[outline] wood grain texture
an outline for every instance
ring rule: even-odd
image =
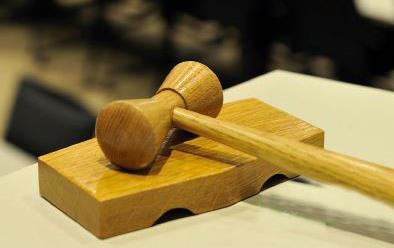
[[[206,66],[198,62],[192,61],[188,61],[177,64],[170,72],[166,78],[155,96],[148,99],[126,100],[121,100],[113,102],[106,106],[99,112],[96,122],[96,135],[98,143],[100,147],[108,159],[113,163],[125,169],[132,170],[138,170],[147,167],[154,159],[157,155],[167,135],[172,127],[172,112],[175,107],[186,108],[215,118],[221,109],[223,102],[223,95],[221,85],[215,74]]]
[[[176,93],[172,91],[166,90],[151,98],[145,99],[115,101],[106,106],[98,115],[96,123],[96,136],[101,149],[109,160],[113,163],[127,169],[140,169],[149,165],[154,159],[158,153],[161,147],[163,142],[172,126],[172,112],[175,106],[184,107],[182,98]]]
[[[284,170],[312,178],[316,180],[328,183],[332,183],[355,190],[394,206],[394,171],[393,169],[327,150],[293,140],[281,137],[270,132],[249,128],[231,123],[225,122],[181,108],[175,108],[173,114],[173,123],[177,127],[216,141],[257,157],[279,167]]]
[[[282,174],[293,178],[296,174],[284,171],[260,159],[205,138],[199,137],[173,146],[168,156],[160,155],[150,169],[132,173],[121,170],[110,164],[98,146],[95,138],[43,156],[39,158],[39,178],[40,194],[49,201],[99,238],[105,238],[151,226],[158,218],[171,209],[185,208],[197,214],[225,207],[258,193],[265,182],[274,175]],[[240,101],[226,104],[217,118],[241,125],[319,146],[323,146],[324,131],[273,107],[253,99]]]
[[[193,61],[187,61],[178,64],[172,69],[157,92],[157,94],[166,90],[170,90],[178,93],[185,100],[185,108],[208,116],[216,117],[220,111],[223,104],[223,97],[222,88],[219,80],[213,71],[203,64]]]

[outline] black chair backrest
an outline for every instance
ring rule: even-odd
[[[6,141],[12,143],[35,156],[39,156],[47,153],[79,142],[88,139],[93,135],[95,123],[95,117],[81,106],[76,103],[72,98],[48,89],[39,84],[34,79],[26,78],[21,81],[9,122],[6,134]]]

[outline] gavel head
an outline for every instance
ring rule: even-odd
[[[170,72],[157,92],[156,95],[149,99],[127,100],[116,101],[111,103],[102,109],[98,115],[96,122],[96,135],[100,148],[108,159],[114,164],[123,168],[132,170],[141,169],[147,166],[154,160],[160,149],[163,142],[172,126],[172,112],[175,107],[180,107],[216,118],[223,104],[223,97],[221,85],[216,75],[206,66],[198,62],[188,61],[176,65]]]

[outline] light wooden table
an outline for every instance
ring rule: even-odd
[[[4,247],[155,247],[328,247],[394,247],[394,244],[354,233],[331,227],[330,220],[316,221],[301,212],[309,208],[319,212],[331,210],[342,219],[346,219],[347,214],[351,215],[348,220],[353,221],[357,218],[363,218],[370,225],[382,225],[390,237],[394,220],[394,209],[355,193],[329,186],[313,186],[290,182],[283,183],[245,201],[224,209],[165,223],[154,227],[104,240],[99,240],[40,197],[38,193],[37,166],[33,165],[0,178],[0,244]],[[394,165],[393,149],[394,145],[394,93],[280,71],[275,71],[226,90],[224,98],[228,101],[249,97],[255,97],[287,111],[325,130],[327,148],[372,161],[388,165]],[[296,206],[285,211],[273,210],[281,201],[286,206]],[[297,212],[300,216],[291,215]]]

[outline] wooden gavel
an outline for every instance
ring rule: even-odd
[[[154,160],[171,128],[176,127],[216,141],[262,159],[287,171],[306,176],[319,181],[338,184],[367,194],[394,206],[394,170],[380,165],[371,163],[300,142],[288,139],[266,132],[259,131],[211,118],[217,116],[223,104],[223,95],[221,86],[218,78],[208,67],[197,62],[188,61],[178,64],[172,69],[155,95],[149,99],[115,101],[104,108],[98,115],[96,125],[96,134],[99,145],[106,156],[113,164],[130,170],[141,169],[149,165]]]

